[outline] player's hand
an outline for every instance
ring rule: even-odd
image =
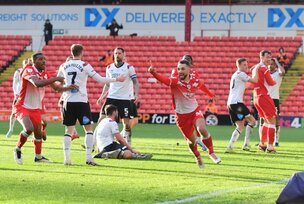
[[[150,62],[150,67],[148,68],[148,72],[152,73],[156,71],[155,67],[154,67],[152,62],[150,59],[149,64]]]
[[[121,82],[122,82],[127,78],[123,75],[121,75],[117,77],[116,80],[116,81]]]
[[[75,85],[76,84],[72,84],[67,87],[69,90],[76,90],[74,89],[79,90],[79,86]]]

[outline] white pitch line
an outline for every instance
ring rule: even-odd
[[[284,180],[280,180],[266,183],[261,183],[250,186],[239,187],[235,188],[231,188],[219,190],[214,191],[205,193],[190,197],[182,199],[175,200],[169,201],[159,202],[156,204],[167,204],[178,203],[182,203],[194,201],[203,198],[208,197],[215,196],[235,191],[243,190],[247,189],[260,187],[265,186],[276,184],[283,183],[287,182],[289,179],[282,179]]]

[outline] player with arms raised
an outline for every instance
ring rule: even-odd
[[[258,146],[260,150],[265,151],[268,153],[277,153],[273,146],[274,141],[275,137],[276,121],[276,112],[275,105],[272,99],[269,94],[268,90],[265,85],[274,86],[276,83],[271,76],[270,71],[267,66],[270,65],[272,57],[271,56],[271,52],[263,49],[260,53],[260,62],[261,66],[258,70],[258,82],[254,86],[254,104],[258,111],[259,115],[265,121],[261,129],[260,142]],[[266,147],[265,142],[268,138],[268,144]]]
[[[204,117],[202,112],[198,106],[198,102],[195,98],[195,94],[198,90],[202,90],[210,97],[214,97],[214,94],[212,94],[198,77],[196,73],[191,72],[190,65],[189,61],[185,60],[180,60],[177,67],[178,77],[172,76],[168,78],[156,72],[156,69],[151,65],[148,70],[157,80],[161,82],[170,87],[172,92],[173,98],[173,104],[175,109],[176,115],[176,121],[177,125],[181,131],[188,143],[189,148],[194,155],[199,168],[204,168],[204,164],[197,147],[196,137],[193,133],[195,129],[198,131],[202,138],[203,143],[204,143],[208,150],[210,158],[212,159],[214,163],[220,164],[221,160],[214,152],[213,147],[212,138],[210,134],[207,130],[205,126],[205,122]]]

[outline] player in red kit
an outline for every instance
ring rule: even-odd
[[[15,114],[23,129],[20,133],[19,139],[14,150],[14,158],[17,164],[23,164],[21,153],[21,148],[26,142],[28,137],[34,132],[34,137],[33,141],[35,150],[35,162],[50,162],[49,160],[41,155],[42,144],[41,121],[41,117],[42,101],[44,94],[44,86],[51,85],[55,90],[60,91],[69,90],[77,87],[73,86],[69,87],[61,87],[57,85],[53,83],[57,81],[62,81],[65,79],[62,77],[57,77],[49,78],[45,71],[45,63],[46,61],[44,55],[41,53],[37,53],[32,56],[33,65],[29,65],[24,68],[20,74],[21,86],[20,94],[15,105]]]
[[[268,66],[271,62],[271,52],[266,50],[260,51],[260,67],[258,70],[258,82],[254,86],[254,104],[258,112],[260,117],[264,119],[264,123],[262,127],[260,138],[259,149],[268,153],[277,153],[273,146],[274,141],[275,137],[276,121],[276,112],[275,105],[272,99],[269,94],[265,84],[272,86],[276,84],[276,83],[271,76]],[[267,138],[268,144],[266,147],[265,142]]]
[[[174,76],[174,75],[169,78],[157,73],[155,68],[151,65],[148,71],[159,81],[165,84],[171,88],[173,100],[173,104],[176,114],[176,121],[177,125],[185,138],[188,142],[189,148],[194,155],[197,163],[200,168],[204,168],[204,164],[197,148],[196,136],[193,133],[195,129],[198,131],[202,138],[202,141],[208,149],[209,155],[213,162],[219,164],[221,160],[214,152],[213,147],[212,138],[210,134],[207,130],[205,126],[205,122],[204,118],[203,113],[198,106],[197,101],[195,97],[195,93],[200,90],[204,91],[210,98],[215,97],[206,87],[202,81],[201,81],[196,73],[191,71],[189,61],[185,60],[179,60],[177,68],[178,76]]]

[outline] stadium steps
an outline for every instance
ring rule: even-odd
[[[303,68],[304,60],[304,54],[299,54],[294,61],[287,73],[284,77],[281,85],[280,92],[280,99],[283,103],[285,101],[295,87],[298,82],[301,78],[301,77],[304,73],[304,66]]]
[[[11,64],[4,72],[0,74],[0,83],[1,83],[6,80],[10,78],[9,77],[13,76],[13,75],[15,71],[16,70],[21,67],[22,67],[22,61],[27,58],[30,58],[33,53],[33,51],[25,51],[19,56],[21,57],[18,57],[16,61]]]

